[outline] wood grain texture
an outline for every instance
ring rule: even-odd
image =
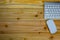
[[[42,0],[45,2],[60,2],[60,0]]]
[[[0,40],[60,40],[60,20],[54,20],[55,23],[57,27],[57,31],[58,30],[56,34],[52,35],[52,33],[51,35],[46,24],[47,19],[46,21],[44,18],[44,2],[53,2],[54,1],[54,2],[58,1],[59,3],[60,0],[4,0],[0,0],[0,4],[4,4],[2,5],[0,5]],[[25,4],[26,5],[21,5],[21,4]],[[35,5],[30,5],[33,4]],[[9,5],[8,6],[8,4],[9,4]],[[17,6],[17,4],[18,4],[18,5]],[[29,4],[29,5],[28,6],[28,4]]]
[[[43,0],[12,0],[12,2],[10,3],[15,4],[39,4],[39,3],[43,4],[41,1]]]
[[[60,34],[58,33],[54,35],[52,35],[46,32],[42,33],[36,33],[34,32],[30,33],[32,32],[28,33],[22,33],[22,32],[18,34],[0,34],[0,39],[4,40],[11,40],[9,39],[16,40],[38,40],[36,39],[41,40],[59,40],[60,38]],[[4,38],[5,39],[3,39],[3,38]]]

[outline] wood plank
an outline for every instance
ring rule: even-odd
[[[11,0],[11,3],[14,4],[39,4],[39,5],[44,3],[40,2],[43,0]]]
[[[60,33],[56,33],[55,35],[52,35],[46,32],[42,33],[36,33],[38,32],[34,33],[36,32],[30,33],[32,32],[28,33],[27,33],[23,32],[25,33],[13,34],[0,34],[0,39],[5,40],[13,39],[14,40],[21,40],[19,39],[24,40],[38,40],[36,39],[41,40],[45,40],[43,39],[48,40],[59,40],[60,38]]]
[[[9,18],[13,18],[10,20],[18,18],[23,19],[36,19],[34,18],[38,19],[42,19],[43,17],[43,9],[41,8],[39,9],[0,9],[0,17],[1,19],[0,20],[4,21],[2,20],[4,19],[9,20]],[[12,12],[12,10],[13,10],[13,11]],[[17,10],[17,11],[16,12],[16,10]],[[20,10],[21,10],[21,11],[20,12]],[[39,12],[39,10],[40,10],[40,11]]]
[[[6,2],[6,0],[0,0],[0,4],[5,4]]]
[[[23,39],[26,40],[24,39],[29,40],[35,40],[39,39],[44,40],[42,39],[48,40],[48,39],[50,35],[48,34],[45,35],[47,36],[42,36],[45,34],[41,33],[43,34],[33,33],[22,33],[18,34],[2,34],[4,35],[0,34],[0,39],[5,38],[3,39],[8,39],[12,38],[14,40],[15,38],[18,39]],[[49,36],[48,37],[48,35],[49,35]]]
[[[0,8],[42,8],[42,5],[35,5],[31,4],[33,5],[29,4],[31,5],[25,4],[3,4],[5,5],[0,5]]]
[[[6,24],[10,26],[15,26],[13,25],[18,26],[38,26],[42,25],[45,26],[46,24],[44,20],[19,20],[21,21],[13,22],[0,22],[0,26],[5,25],[6,25]]]
[[[42,0],[45,2],[60,2],[60,0]]]
[[[42,0],[0,0],[0,4],[37,4],[42,5],[42,3],[43,5]]]
[[[8,12],[21,12],[22,10],[23,14],[25,12],[36,12],[34,11],[39,12],[43,11],[43,7],[41,8],[0,8],[0,12],[4,13],[5,11],[5,13]],[[31,7],[32,7],[32,6],[31,5]]]
[[[20,21],[16,22],[0,22],[0,30],[5,32],[6,33],[14,33],[27,32],[49,32],[45,21],[44,20],[38,21],[40,20],[35,21],[31,20],[29,21],[27,20],[23,21],[25,20],[22,21],[18,22]],[[58,24],[56,24],[58,31],[59,33],[60,31],[60,25]],[[60,21],[56,20],[58,21],[55,20],[55,24],[56,22],[59,23]],[[6,27],[7,24],[7,29]]]

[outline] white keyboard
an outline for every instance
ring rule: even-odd
[[[44,8],[44,18],[47,19],[60,19],[60,3],[52,2],[45,2],[44,5],[45,5]]]

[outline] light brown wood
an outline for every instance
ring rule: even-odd
[[[52,33],[51,35],[46,24],[46,20],[44,18],[44,2],[54,2],[52,1],[57,2],[58,1],[59,3],[60,0],[0,0],[0,4],[3,4],[1,5],[0,6],[0,40],[60,40],[60,20],[54,20],[55,23],[57,27],[57,31],[58,29],[57,33],[52,35]],[[35,4],[33,6],[30,4]],[[26,5],[21,5],[21,4],[25,4]],[[8,5],[9,4],[11,5]],[[17,4],[18,4],[18,5],[17,6]],[[27,5],[28,4],[30,5]]]
[[[4,40],[11,40],[9,39],[17,40],[21,40],[19,39],[24,40],[38,40],[36,39],[41,40],[59,40],[60,38],[60,34],[58,33],[57,33],[54,35],[52,35],[46,32],[44,33],[36,33],[34,32],[30,33],[32,32],[28,33],[22,33],[22,32],[18,34],[0,34],[0,39]],[[3,38],[4,38],[5,39],[3,39]]]
[[[60,0],[42,0],[45,2],[60,2]]]

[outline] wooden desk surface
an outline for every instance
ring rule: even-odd
[[[4,4],[0,6],[0,40],[60,40],[60,20],[54,20],[54,21],[56,25],[58,30],[56,34],[53,35],[49,33],[49,31],[46,24],[46,20],[44,18],[44,8],[43,4],[44,6],[44,0],[22,0],[23,1],[19,0],[4,0],[6,1],[2,0],[0,2],[0,4]],[[39,4],[39,6],[31,6],[17,5],[16,7],[16,4],[35,4]],[[45,1],[48,1],[50,2],[53,1],[51,2],[56,1],[54,2],[58,1],[59,3],[60,0],[46,0]],[[8,6],[10,5],[6,6],[4,5],[6,4],[15,4],[14,6],[12,5]]]

